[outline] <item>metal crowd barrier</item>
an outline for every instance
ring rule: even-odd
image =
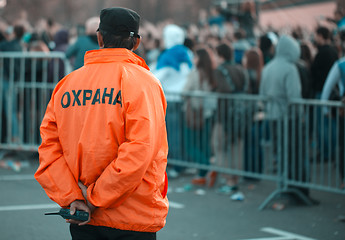
[[[168,163],[172,165],[222,173],[242,177],[273,181],[278,187],[258,208],[263,209],[278,195],[285,192],[293,193],[307,204],[312,204],[306,196],[307,189],[312,189],[344,194],[345,170],[344,164],[345,132],[344,105],[339,102],[311,100],[295,100],[283,103],[278,99],[269,99],[254,95],[203,93],[191,93],[180,94],[166,93],[168,103],[166,119],[169,145]],[[71,70],[69,63],[64,54],[56,52],[47,53],[37,52],[0,52],[0,89],[2,96],[0,100],[0,149],[36,151],[40,143],[39,127],[52,92],[57,82]],[[278,104],[282,116],[273,119],[267,115],[267,110],[272,109],[272,104]],[[202,112],[192,111],[202,106]]]
[[[306,195],[310,189],[345,194],[344,141],[345,135],[344,129],[345,121],[343,116],[344,106],[341,102],[312,100],[295,100],[285,103],[277,99],[270,99],[252,95],[230,95],[211,93],[184,93],[178,98],[174,93],[166,93],[168,99],[181,99],[181,101],[168,101],[167,115],[166,119],[169,145],[168,163],[172,165],[201,169],[243,177],[274,181],[277,186],[275,191],[260,205],[259,209],[263,209],[275,198],[283,193],[291,193],[307,204],[313,204]],[[200,124],[200,119],[195,118],[196,125],[188,122],[191,110],[188,106],[190,99],[194,99],[195,108],[202,105],[204,121]],[[273,103],[278,104],[282,115],[278,118],[268,116],[267,111]]]
[[[12,150],[37,151],[40,142],[39,127],[52,92],[57,82],[65,75],[71,71],[70,65],[64,53],[58,52],[0,52],[0,91],[2,96],[0,99],[0,126],[1,124],[0,135],[1,139],[0,144],[0,149]]]

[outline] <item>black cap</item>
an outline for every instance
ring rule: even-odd
[[[98,30],[102,30],[110,33],[115,35],[124,36],[132,36],[141,37],[138,35],[139,27],[140,17],[135,11],[125,8],[114,7],[116,8],[107,8],[102,10],[100,14],[100,22]]]

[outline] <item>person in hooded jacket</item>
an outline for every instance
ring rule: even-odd
[[[298,129],[296,120],[289,116],[289,133],[288,152],[284,152],[283,122],[288,113],[288,102],[292,99],[301,99],[302,95],[301,82],[298,70],[295,63],[300,59],[301,50],[299,44],[295,39],[287,35],[282,35],[278,41],[274,58],[265,66],[262,72],[261,82],[259,90],[259,94],[268,98],[268,101],[265,106],[265,123],[263,127],[264,131],[268,130],[261,135],[265,137],[269,136],[273,146],[273,154],[276,158],[277,163],[283,167],[284,154],[288,154],[289,158],[288,171],[289,178],[298,181],[307,181],[306,176],[308,161],[303,158],[298,158],[305,155],[300,153],[301,149],[298,141],[300,136],[298,133]],[[289,187],[294,196],[301,196],[304,200],[302,193],[306,197],[310,195],[308,189],[303,188]],[[310,198],[312,204],[317,202]]]
[[[100,49],[86,52],[84,66],[64,77],[55,87],[40,128],[42,141],[38,151],[40,164],[34,176],[44,189],[49,197],[63,208],[69,208],[72,215],[78,210],[89,212],[89,219],[83,222],[72,219],[67,220],[73,240],[84,239],[130,239],[147,240],[156,239],[156,233],[165,225],[168,209],[166,168],[168,148],[165,121],[166,101],[160,82],[150,71],[144,60],[132,52],[140,45],[139,26],[140,16],[134,11],[123,8],[109,8],[101,10],[99,29],[97,35]]]

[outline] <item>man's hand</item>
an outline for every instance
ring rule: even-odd
[[[87,187],[84,185],[83,185],[79,180],[78,185],[82,191],[82,193],[87,203],[87,205],[89,208],[92,213],[94,211],[96,207],[89,202],[87,198]]]
[[[83,222],[77,220],[71,219],[67,219],[66,222],[69,223],[73,224],[84,225],[91,221],[91,211],[90,209],[83,201],[79,200],[74,200],[70,205],[70,214],[72,215],[74,214],[76,210],[81,210],[89,213],[89,219],[87,221]]]

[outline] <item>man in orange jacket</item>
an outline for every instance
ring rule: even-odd
[[[97,33],[100,49],[89,51],[85,54],[85,65],[62,79],[57,85],[53,93],[40,128],[42,141],[39,151],[40,164],[35,176],[50,198],[64,208],[70,208],[71,213],[80,210],[89,212],[90,216],[89,220],[84,222],[69,220],[72,239],[156,239],[156,232],[164,226],[168,210],[166,169],[168,148],[165,122],[166,100],[160,83],[149,70],[144,60],[132,52],[138,47],[140,40],[138,33],[140,16],[135,12],[124,8],[108,8],[101,11],[99,28]]]

